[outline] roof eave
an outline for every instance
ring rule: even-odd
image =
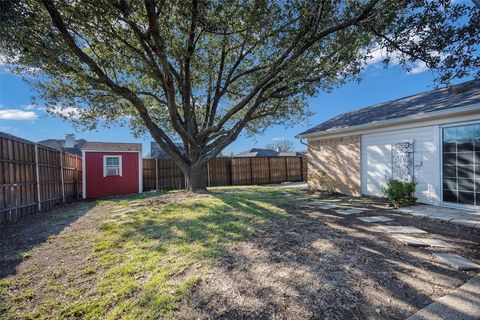
[[[363,130],[364,130],[395,126],[409,122],[419,122],[427,120],[432,120],[437,118],[441,118],[446,116],[468,114],[476,111],[480,113],[480,104],[474,104],[462,107],[449,109],[403,117],[389,120],[386,120],[348,127],[327,131],[322,131],[309,133],[299,134],[294,137],[299,138],[304,138],[325,137],[333,135],[352,133]]]

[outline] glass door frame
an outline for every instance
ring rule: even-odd
[[[443,128],[471,125],[475,125],[476,124],[480,125],[480,120],[472,120],[470,121],[465,121],[459,122],[440,125],[438,126],[439,134],[439,139],[438,144],[439,146],[438,151],[440,175],[439,195],[440,197],[439,202],[442,206],[463,209],[479,211],[480,207],[479,205],[474,205],[458,203],[450,202],[443,200],[443,173],[444,169],[443,158]]]

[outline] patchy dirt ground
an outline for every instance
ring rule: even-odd
[[[356,199],[338,195],[320,195],[322,199],[335,203],[368,209],[369,213],[382,215],[395,219],[391,223],[369,224],[356,219],[361,215],[342,216],[331,210],[319,210],[317,205],[298,204],[287,208],[294,215],[291,219],[275,222],[257,233],[255,239],[232,248],[214,268],[205,282],[201,283],[190,296],[190,306],[204,318],[235,319],[404,319],[426,305],[452,291],[472,277],[473,273],[456,271],[436,262],[430,254],[434,252],[448,252],[452,250],[425,248],[412,248],[397,242],[388,235],[379,230],[378,225],[416,226],[428,232],[428,237],[445,240],[458,246],[456,252],[468,258],[479,261],[480,231],[473,229],[393,212],[382,201],[368,198]]]
[[[13,305],[37,319],[55,310],[62,316],[53,318],[81,318],[87,314],[107,315],[112,319],[143,315],[135,318],[156,318],[150,307],[166,308],[165,304],[150,303],[145,297],[158,291],[162,282],[151,272],[162,263],[171,263],[168,283],[181,282],[189,275],[199,279],[173,300],[169,300],[167,318],[242,319],[404,319],[434,300],[451,292],[472,277],[473,273],[455,271],[435,261],[430,254],[434,252],[452,252],[451,249],[412,248],[401,244],[379,229],[378,225],[416,226],[428,232],[428,237],[447,241],[456,245],[455,253],[480,262],[480,230],[393,212],[381,200],[322,194],[299,195],[289,191],[256,188],[219,189],[208,195],[201,195],[195,200],[192,195],[180,192],[129,200],[116,199],[104,205],[86,202],[55,210],[40,217],[0,229],[0,287],[10,299],[8,307]],[[210,240],[219,234],[223,237],[222,255],[215,254],[213,263],[198,259],[194,249],[187,260],[181,256],[189,246],[203,244],[197,248],[217,248],[220,243]],[[367,209],[368,213],[341,216],[333,210],[319,210],[319,204],[300,197],[315,198],[329,203]],[[363,223],[357,217],[370,214],[389,216],[395,221],[376,224]],[[132,281],[131,291],[115,292],[116,273],[121,282]],[[170,245],[183,244],[172,252],[172,259],[165,259],[168,240]],[[58,310],[58,302],[63,300],[79,309]],[[125,261],[134,253],[152,263]],[[108,251],[103,252],[102,234],[111,238]],[[279,216],[269,211],[276,207],[281,208],[288,214]],[[260,216],[266,223],[246,223]],[[174,203],[173,207],[164,211],[151,211]],[[195,220],[185,221],[186,213],[196,216]],[[75,301],[90,301],[87,309]],[[117,299],[110,296],[112,292],[126,295]],[[183,205],[184,201],[193,199],[190,205]],[[166,221],[158,214],[170,215]],[[116,230],[125,238],[116,238]],[[128,302],[124,308],[117,308],[124,302]]]

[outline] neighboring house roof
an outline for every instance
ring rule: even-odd
[[[449,87],[433,90],[402,98],[351,111],[346,113],[341,114],[302,133],[299,136],[322,132],[339,130],[355,126],[373,124],[382,121],[394,120],[399,118],[410,117],[451,109],[453,114],[455,108],[464,107],[480,103],[480,80],[473,80]]]
[[[65,145],[65,140],[59,139],[46,139],[48,140],[39,141],[38,144],[39,144],[59,150],[70,153],[80,156],[82,156],[81,148],[87,143],[87,141],[83,139],[81,139],[75,140],[75,145],[71,148],[66,148]]]
[[[86,142],[81,149],[83,151],[141,151],[142,149],[142,144],[138,143],[123,143],[103,142]]]
[[[166,153],[156,142],[152,141],[150,144],[150,156],[153,158],[170,158],[170,156],[166,154]],[[179,149],[182,154],[185,154],[185,150],[183,144],[181,143],[175,143],[175,144]]]
[[[273,157],[278,156],[279,153],[277,151],[270,149],[269,149],[252,148],[252,149],[242,152],[235,154],[234,153],[234,157]]]

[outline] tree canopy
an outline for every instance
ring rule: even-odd
[[[137,135],[149,132],[157,143],[171,156],[190,179],[197,181],[206,162],[217,155],[242,132],[257,133],[274,124],[290,124],[308,117],[307,98],[323,91],[329,91],[347,81],[359,79],[369,59],[379,50],[385,53],[385,63],[393,57],[408,70],[419,60],[436,72],[439,83],[448,83],[452,78],[478,77],[480,62],[478,54],[480,11],[471,3],[423,0],[402,1],[398,0],[320,0],[316,1],[296,0],[275,1],[255,0],[74,0],[8,0],[2,2],[0,21],[0,53],[16,66],[15,71],[26,76],[38,90],[40,99],[52,110],[76,110],[65,116],[89,128],[94,128],[100,121],[107,124],[126,122]],[[174,140],[182,140],[187,153],[181,153]]]

